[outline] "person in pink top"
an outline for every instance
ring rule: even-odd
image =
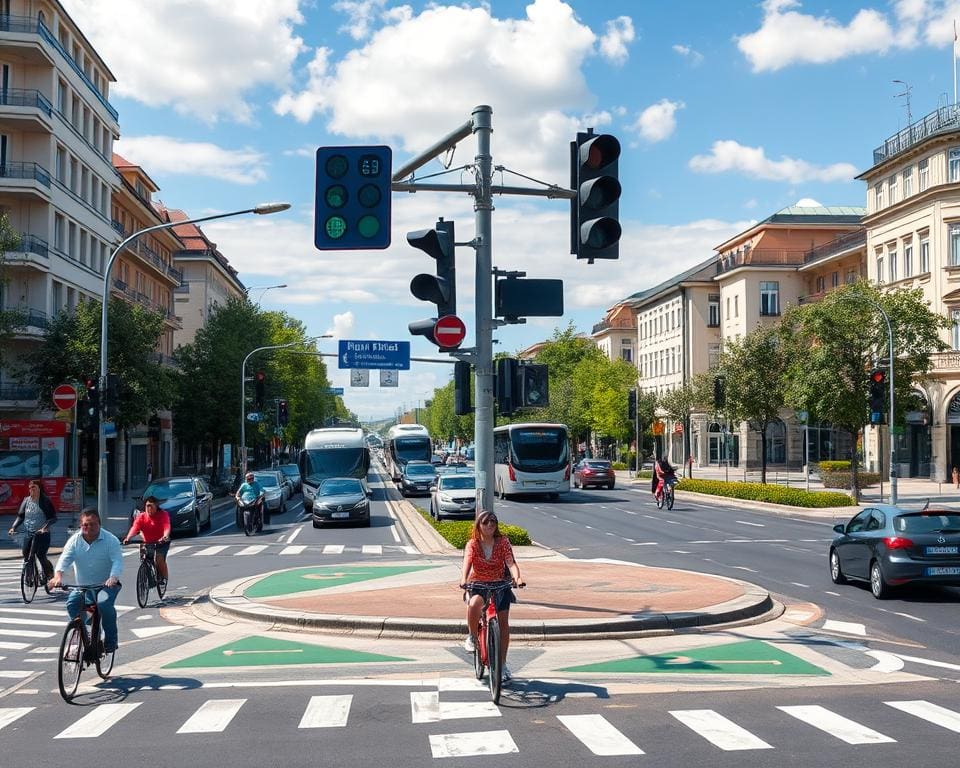
[[[171,523],[168,512],[161,509],[157,498],[149,495],[144,502],[144,510],[136,515],[130,529],[123,540],[123,544],[129,543],[130,539],[139,533],[144,543],[151,543],[156,544],[155,560],[159,579],[166,583],[168,579],[168,571],[166,559],[170,544],[171,532]]]
[[[499,531],[498,519],[492,512],[482,511],[475,521],[471,536],[465,548],[462,570],[461,585],[471,582],[503,582],[508,571],[516,587],[523,587],[518,564],[515,560],[509,539]],[[511,674],[505,663],[510,638],[509,621],[509,606],[516,600],[511,589],[503,589],[497,595],[497,608],[501,637],[500,658],[503,681],[511,679]],[[469,653],[474,653],[476,640],[472,632],[478,625],[483,605],[483,591],[473,590],[467,608],[467,624],[471,631],[464,644],[464,649]]]

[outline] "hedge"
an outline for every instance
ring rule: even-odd
[[[855,501],[847,494],[830,491],[807,491],[802,489],[770,484],[735,482],[684,478],[678,483],[677,489],[719,496],[752,500],[801,507],[814,508],[852,506]]]
[[[851,471],[851,460],[826,460],[819,462],[819,472]]]
[[[473,520],[453,520],[435,521],[426,510],[418,508],[420,513],[434,529],[438,531],[450,544],[458,549],[464,549],[472,531]],[[532,544],[527,530],[518,526],[510,525],[500,522],[499,529],[502,534],[507,536],[512,546],[527,546]]]
[[[848,471],[821,471],[821,480],[825,488],[831,488],[852,489],[852,472]],[[858,472],[858,483],[860,488],[865,488],[876,484],[880,482],[880,474],[873,472]]]

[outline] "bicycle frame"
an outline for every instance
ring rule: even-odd
[[[484,603],[476,630],[475,670],[477,679],[482,677],[484,666],[488,671],[488,681],[493,702],[498,704],[502,685],[501,674],[502,665],[500,657],[501,640],[497,607],[497,598],[502,590],[513,587],[513,582],[505,580],[497,582],[470,582],[465,585],[465,597],[473,591],[482,591]]]
[[[67,590],[75,589],[83,592],[81,612],[77,617],[71,619],[66,626],[60,648],[58,678],[61,696],[67,701],[72,700],[78,686],[82,670],[94,664],[100,677],[105,680],[109,675],[114,663],[114,652],[105,652],[101,636],[102,619],[97,602],[97,594],[106,585],[75,585],[63,584],[60,589]],[[89,626],[85,618],[86,614],[90,615]],[[74,634],[76,634],[76,647],[73,646]]]

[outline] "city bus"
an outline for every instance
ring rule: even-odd
[[[503,500],[515,495],[534,494],[548,494],[554,501],[560,494],[569,493],[571,472],[570,462],[569,433],[566,425],[543,423],[515,423],[494,428],[495,493]]]
[[[404,466],[409,460],[421,460],[430,462],[432,455],[432,442],[427,428],[418,424],[397,424],[388,431],[385,445],[384,456],[386,467],[393,481],[398,482],[402,474]]]
[[[303,505],[306,511],[312,511],[313,499],[322,480],[333,477],[351,477],[360,479],[367,490],[367,476],[370,465],[370,453],[361,428],[332,427],[312,430],[306,436],[303,449],[299,455],[298,464],[302,480]]]

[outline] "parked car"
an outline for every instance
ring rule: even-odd
[[[591,486],[599,487],[604,486],[612,490],[615,486],[616,477],[610,461],[601,459],[583,459],[575,465],[573,472],[573,486],[583,488]]]
[[[451,472],[438,476],[435,485],[431,487],[431,494],[430,515],[438,521],[446,517],[474,517],[476,508],[476,486],[475,475],[471,473],[455,473]]]
[[[436,482],[437,474],[436,470],[430,462],[419,460],[413,460],[407,462],[403,469],[398,486],[402,495],[429,495],[431,486]]]
[[[282,474],[276,470],[256,470],[254,474],[255,479],[263,488],[265,493],[264,514],[264,523],[268,524],[272,514],[285,514],[286,510],[286,497],[285,488],[286,482]]]
[[[211,524],[211,514],[213,494],[208,485],[206,478],[192,475],[157,479],[149,483],[141,496],[136,498],[136,505],[130,516],[131,524],[135,513],[143,511],[145,498],[152,496],[158,499],[160,508],[169,514],[172,532],[188,532],[196,536],[202,528],[209,528]]]
[[[960,582],[960,511],[936,509],[908,511],[893,505],[877,504],[862,510],[847,523],[834,526],[835,536],[829,548],[830,575],[833,582],[840,585],[850,580],[868,581],[873,596],[880,599],[888,597],[894,587],[910,583],[958,586]]]
[[[302,493],[302,479],[300,474],[299,467],[295,464],[281,464],[278,468],[290,484],[292,493]]]
[[[368,527],[371,525],[369,491],[365,490],[363,483],[358,478],[328,478],[321,483],[314,498],[312,510],[312,524],[315,529],[326,523],[337,522],[357,522]]]

